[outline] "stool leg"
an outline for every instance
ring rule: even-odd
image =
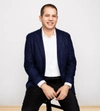
[[[52,111],[51,106],[51,102],[49,101],[47,101],[46,105],[47,111]]]

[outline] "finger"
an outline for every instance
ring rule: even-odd
[[[53,96],[48,97],[51,99],[52,99],[55,97]]]
[[[50,97],[47,97],[48,100],[50,100]]]
[[[58,95],[57,94],[55,91],[52,95],[52,98],[54,98]]]
[[[58,100],[62,100],[66,98],[66,95],[61,94],[57,97],[59,98],[55,98]]]
[[[50,100],[51,99],[55,98],[55,96],[57,94],[54,93],[48,96]]]
[[[53,97],[51,95],[47,95],[47,99],[49,100]]]
[[[61,92],[59,89],[57,92],[56,98],[58,98]]]
[[[55,91],[53,94],[53,97],[56,97],[57,95],[57,93]]]
[[[59,100],[63,100],[64,99],[64,95],[63,95],[60,93],[58,97],[55,99]]]
[[[58,89],[57,93],[58,95],[61,91],[62,90]]]
[[[60,100],[61,96],[59,95],[56,99],[56,100]]]

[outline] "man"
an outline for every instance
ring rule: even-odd
[[[74,53],[74,51],[71,39],[69,34],[56,28],[56,24],[58,19],[58,11],[56,7],[52,4],[45,4],[41,9],[40,15],[39,18],[42,24],[42,28],[31,33],[27,35],[25,47],[25,59],[24,66],[29,78],[27,83],[26,85],[27,89],[22,108],[22,111],[38,111],[43,102],[48,99],[49,100],[56,98],[56,100],[58,100],[64,111],[79,111],[79,108],[75,94],[74,85],[74,78],[76,67],[76,61]]]

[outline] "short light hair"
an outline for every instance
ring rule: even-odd
[[[41,8],[40,13],[40,15],[43,16],[45,7],[50,7],[56,9],[57,14],[58,12],[57,7],[55,5],[51,4],[46,4]]]

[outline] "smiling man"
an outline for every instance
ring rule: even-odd
[[[58,16],[57,16],[57,9],[51,7],[45,7],[45,8],[44,7],[41,10],[40,20],[42,24],[42,27],[45,32],[43,32],[47,34],[49,33],[50,34],[51,33],[51,35],[49,35],[50,36],[54,33],[55,28],[58,19]],[[42,12],[42,10],[44,11]],[[44,10],[43,9],[44,8]],[[48,36],[48,35],[47,36]]]
[[[79,106],[75,95],[74,84],[74,79],[76,67],[76,60],[74,52],[74,50],[70,35],[66,32],[60,30],[56,28],[56,24],[58,19],[58,11],[56,7],[52,4],[45,4],[41,9],[39,18],[41,23],[42,23],[42,27],[40,29],[28,34],[26,38],[25,49],[25,59],[24,64],[25,70],[29,77],[28,81],[26,85],[27,89],[25,97],[23,102],[22,111],[38,111],[40,107],[45,100],[51,100],[54,98],[56,98],[62,107],[64,111],[79,111]]]

